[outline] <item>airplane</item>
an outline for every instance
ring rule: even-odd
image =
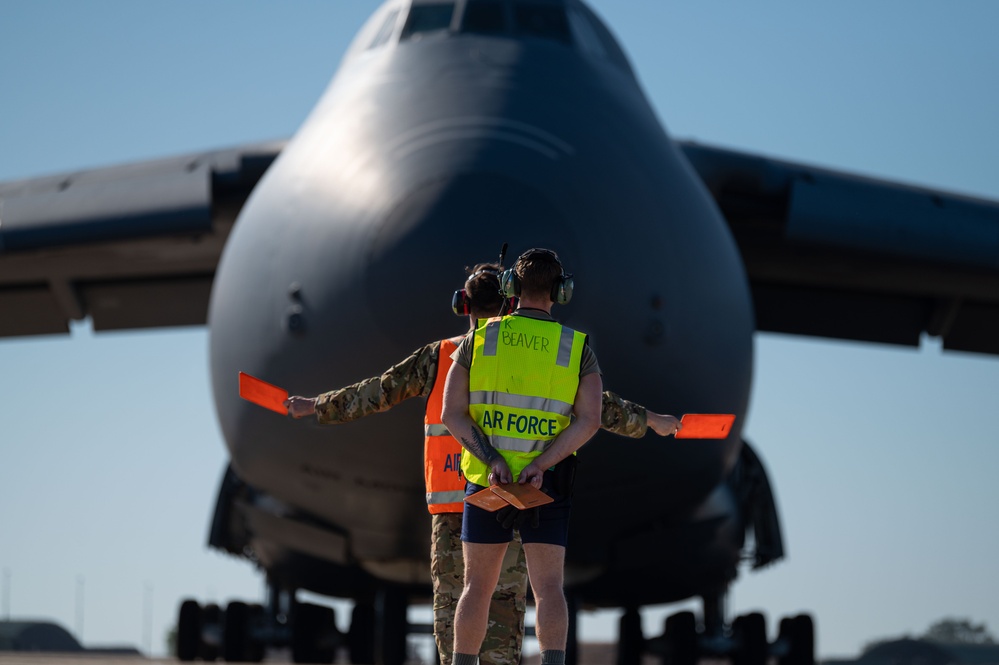
[[[236,399],[235,371],[249,371],[309,394],[368,376],[454,324],[427,311],[426,301],[454,289],[455,267],[434,264],[434,256],[492,256],[501,243],[558,248],[581,288],[561,319],[591,333],[609,382],[623,394],[647,403],[746,414],[753,329],[915,345],[922,330],[943,338],[945,347],[995,354],[995,274],[987,240],[995,221],[995,204],[670,140],[655,119],[616,43],[599,21],[579,3],[458,3],[442,24],[440,3],[385,4],[360,33],[334,83],[303,128],[287,145],[272,144],[4,185],[0,269],[5,289],[5,335],[65,331],[66,320],[91,316],[97,330],[209,322],[216,401],[233,464],[220,492],[211,538],[213,546],[248,557],[266,571],[273,592],[266,609],[233,602],[224,613],[187,603],[180,622],[202,656],[218,644],[225,658],[258,654],[261,646],[291,641],[298,660],[323,659],[334,637],[327,612],[293,601],[295,588],[357,598],[350,639],[355,653],[394,663],[403,626],[405,602],[426,589],[426,524],[419,502],[417,404],[346,428],[304,431]],[[731,652],[753,663],[768,649],[791,662],[806,660],[809,618],[781,622],[797,637],[761,646],[760,616],[727,621],[723,598],[741,554],[746,526],[771,549],[759,562],[779,558],[780,539],[762,468],[738,432],[725,442],[681,449],[642,444],[631,449],[649,468],[620,467],[613,440],[599,436],[585,448],[568,570],[570,598],[585,606],[626,606],[620,647],[626,662],[646,645],[682,662],[695,653]],[[695,596],[704,598],[702,628],[686,612],[672,619],[663,640],[647,642],[635,629],[638,606]],[[645,500],[653,508],[611,533],[585,526],[621,514],[621,493],[643,486],[643,473],[669,489]],[[653,243],[633,248],[605,220],[620,218]],[[686,253],[665,265],[654,250],[665,243],[684,245]],[[388,307],[384,296],[409,275],[418,275],[419,293],[399,289]],[[585,468],[618,468],[618,477],[597,486]],[[476,11],[494,22],[475,25]]]

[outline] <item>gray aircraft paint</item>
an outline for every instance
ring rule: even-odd
[[[397,582],[426,579],[428,519],[422,504],[421,438],[415,403],[363,422],[333,428],[288,421],[236,398],[236,372],[246,371],[300,394],[314,394],[376,374],[424,343],[462,330],[447,308],[449,294],[463,282],[463,265],[494,259],[505,241],[511,246],[508,262],[532,245],[554,248],[577,281],[572,304],[554,309],[560,320],[591,334],[607,388],[664,412],[735,412],[737,425],[728,440],[696,442],[626,441],[601,433],[583,451],[567,573],[570,580],[603,576],[610,587],[636,571],[613,569],[620,538],[686,515],[709,499],[731,519],[733,507],[718,499],[719,487],[736,461],[751,379],[753,317],[748,285],[735,244],[710,195],[658,121],[627,65],[546,40],[441,33],[365,50],[393,3],[386,3],[360,33],[328,91],[248,199],[219,263],[210,306],[212,376],[219,417],[236,472],[251,485],[346,532],[351,556]],[[642,568],[648,603],[676,599],[674,569]],[[726,532],[717,544],[717,574],[726,579],[733,571],[741,540]],[[291,314],[300,314],[301,331],[289,327]]]

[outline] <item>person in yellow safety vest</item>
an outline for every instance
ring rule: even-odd
[[[572,276],[565,273],[556,252],[536,247],[525,252],[499,278],[504,295],[521,299],[515,313],[477,322],[475,331],[460,343],[446,381],[442,420],[468,453],[462,456],[462,469],[466,478],[466,495],[474,494],[490,484],[528,483],[554,497],[554,502],[531,510],[532,519],[519,525],[536,607],[536,632],[543,664],[564,664],[569,614],[563,590],[563,573],[575,453],[601,426],[602,374],[585,335],[560,324],[550,316],[553,303],[567,303],[572,294]],[[454,665],[476,665],[487,625],[489,604],[512,533],[510,520],[497,521],[491,513],[465,502],[462,531],[465,563],[465,585],[455,615]]]
[[[463,449],[442,424],[441,414],[445,380],[452,362],[451,355],[464,335],[428,343],[381,375],[313,397],[291,396],[286,403],[291,417],[300,418],[315,415],[321,424],[343,424],[376,413],[383,412],[411,397],[425,397],[425,473],[427,506],[432,516],[431,573],[434,597],[434,633],[442,665],[451,665],[455,609],[464,584],[464,564],[460,539],[465,481],[459,465]],[[527,567],[519,538],[514,539],[503,557],[499,578],[489,606],[489,627],[479,652],[482,664],[515,665],[520,663],[526,607]],[[505,300],[499,289],[499,276],[504,269],[497,263],[482,263],[468,270],[464,288],[454,292],[452,308],[457,315],[468,318],[471,333],[477,321],[500,314]],[[609,391],[602,394],[602,428],[617,434],[633,438],[643,437],[649,428],[664,436],[674,433],[680,425],[675,417],[652,412]]]

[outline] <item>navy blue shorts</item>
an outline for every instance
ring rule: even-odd
[[[542,543],[566,546],[571,503],[571,498],[557,495],[552,488],[551,470],[545,472],[542,489],[556,500],[539,508],[539,527],[533,527],[529,522],[523,525],[519,530],[523,543]],[[497,519],[497,513],[484,510],[466,502],[464,506],[461,538],[463,542],[486,544],[509,543],[513,537],[513,527],[505,529]],[[466,497],[483,489],[484,487],[467,481],[465,492]]]

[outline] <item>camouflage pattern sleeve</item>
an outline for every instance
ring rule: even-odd
[[[624,399],[610,391],[604,391],[602,397],[601,428],[616,434],[632,438],[642,438],[648,429],[647,424],[646,407]]]
[[[427,345],[416,351],[404,360],[385,371],[381,376],[371,378],[318,396],[316,406],[317,419],[322,424],[343,424],[376,413],[385,411],[409,398],[427,396],[432,391],[437,371],[440,346],[439,341]]]

